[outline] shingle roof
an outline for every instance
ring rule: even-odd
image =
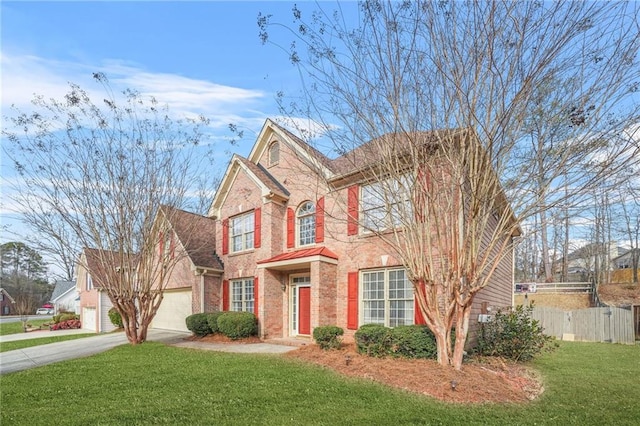
[[[259,180],[273,193],[281,197],[285,198],[290,195],[289,191],[279,182],[260,164],[256,164],[241,156],[236,154],[235,157],[254,173]]]
[[[105,268],[110,267],[115,270],[118,266],[123,266],[118,264],[119,253],[114,251],[105,250],[90,248],[84,248],[83,251],[86,257],[87,263],[86,267],[91,276],[94,288],[99,288],[103,287],[104,281],[108,278],[108,274],[106,273]],[[132,263],[136,260],[132,259],[136,256],[132,256],[131,263]]]
[[[67,292],[71,289],[75,287],[76,283],[72,281],[56,281],[54,290],[53,291],[50,300],[54,300],[61,296]]]
[[[170,224],[182,246],[183,246],[192,262],[195,266],[209,269],[222,270],[223,266],[222,262],[215,252],[215,220],[210,218],[168,206],[161,206],[161,210]]]
[[[320,163],[331,171],[336,172],[333,161],[321,152],[301,139],[301,138],[297,136],[285,128],[272,121],[271,120],[272,125],[277,128],[295,142],[306,152],[312,157]]]

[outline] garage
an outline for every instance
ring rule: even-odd
[[[165,291],[162,302],[152,322],[151,328],[184,331],[188,331],[185,321],[186,317],[192,314],[192,296],[191,289],[183,290],[176,291]]]
[[[92,332],[96,332],[96,308],[88,308],[86,307],[82,309],[81,323],[82,329],[89,330]]]

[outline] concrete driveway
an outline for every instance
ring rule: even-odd
[[[0,374],[5,374],[62,361],[89,356],[106,351],[116,346],[128,343],[124,332],[116,332],[43,345],[0,353]],[[185,340],[191,333],[166,330],[151,329],[148,333],[148,340],[185,348],[240,353],[278,354],[298,349],[295,347],[264,343],[246,344],[237,344],[205,343]],[[0,343],[12,340],[19,340],[26,338],[46,337],[46,335],[56,335],[86,333],[86,330],[69,330],[65,332],[37,332],[37,336],[30,333],[2,336]]]
[[[123,332],[101,334],[89,337],[37,346],[0,353],[0,374],[5,374],[62,361],[89,356],[106,351],[114,347],[128,342]],[[183,341],[190,333],[161,330],[149,330],[148,340],[162,343],[173,344]],[[19,339],[6,339],[10,336],[4,336],[0,342]],[[45,337],[46,332],[38,333],[38,337]],[[15,335],[17,336],[29,336],[30,333]],[[87,332],[80,329],[78,332]],[[30,335],[32,339],[36,335]]]

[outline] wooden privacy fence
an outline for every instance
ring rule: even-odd
[[[566,311],[549,307],[533,307],[532,318],[539,321],[544,330],[545,334],[554,336],[558,339],[595,342],[604,342],[630,344],[635,344],[633,314],[631,310],[613,307],[605,307]]]

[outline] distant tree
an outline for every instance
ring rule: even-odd
[[[443,1],[359,2],[357,20],[339,10],[318,9],[306,15],[304,3],[293,8],[293,25],[277,24],[270,15],[259,15],[260,38],[266,43],[278,28],[286,28],[295,40],[285,48],[292,63],[299,68],[303,81],[302,95],[281,96],[282,113],[289,117],[307,117],[325,131],[323,138],[339,155],[366,146],[347,158],[354,173],[377,189],[367,197],[385,207],[358,215],[359,226],[378,236],[401,260],[415,289],[416,299],[428,326],[436,337],[439,363],[461,368],[474,295],[489,284],[502,259],[512,253],[512,237],[519,232],[509,204],[523,220],[543,213],[567,200],[576,202],[623,163],[638,161],[640,151],[620,134],[638,119],[638,83],[640,79],[638,9],[636,4],[585,2],[467,2]],[[535,108],[538,122],[563,123],[559,137],[535,136],[526,126]],[[555,189],[561,185],[571,188],[568,195]],[[455,325],[455,345],[450,337]],[[352,221],[356,212],[347,212]],[[575,158],[585,159],[574,165]]]
[[[168,107],[133,90],[126,90],[121,94],[114,94],[105,76],[100,72],[93,75],[103,90],[93,96],[74,83],[63,99],[46,99],[41,96],[35,96],[33,113],[19,111],[7,121],[13,125],[2,131],[8,142],[5,153],[12,159],[21,179],[14,198],[23,211],[27,211],[26,220],[35,230],[48,238],[47,247],[59,251],[69,269],[69,253],[78,253],[83,247],[94,249],[101,255],[96,258],[97,265],[82,265],[92,272],[122,317],[125,332],[130,343],[137,344],[146,341],[148,328],[162,300],[172,267],[180,260],[178,256],[157,256],[166,236],[154,223],[160,205],[196,209],[201,208],[201,201],[191,196],[198,189],[200,181],[206,181],[214,174],[206,167],[210,147],[201,147],[208,121],[205,117],[171,119]]]
[[[16,308],[20,314],[25,314],[33,313],[33,308],[49,300],[53,289],[47,280],[47,265],[39,252],[21,242],[8,242],[0,246],[1,270],[1,284],[16,300]]]

